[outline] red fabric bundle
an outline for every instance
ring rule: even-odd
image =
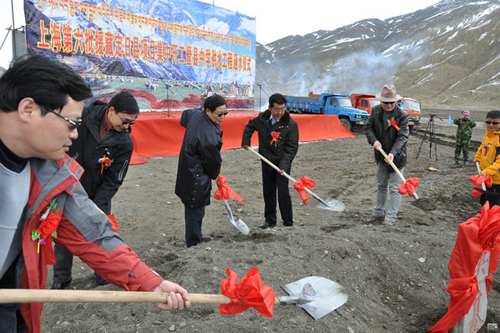
[[[419,183],[418,178],[408,178],[405,183],[401,184],[401,186],[399,188],[399,193],[402,195],[408,193],[409,197],[413,199],[415,191],[415,187],[419,187]]]
[[[486,176],[474,175],[469,177],[469,181],[473,182],[473,186],[472,193],[475,199],[483,194],[484,192],[482,189],[482,184],[484,183],[487,187],[491,187],[492,185],[492,179],[490,176]]]
[[[225,183],[227,183],[227,179],[219,174],[219,176],[217,180],[218,190],[217,188],[215,195],[214,193],[214,198],[217,200],[221,200],[223,197],[226,201],[230,197],[235,200],[242,202],[245,200],[241,197],[233,190]]]
[[[305,188],[312,188],[316,186],[316,183],[311,179],[308,176],[304,175],[304,176],[295,182],[294,187],[298,192],[305,205],[307,205],[307,200],[311,197],[306,194]]]
[[[448,311],[428,332],[447,332],[468,313],[478,293],[478,283],[475,269],[482,254],[490,252],[490,264],[486,281],[486,288],[488,295],[491,288],[493,281],[491,274],[495,272],[497,268],[500,252],[499,248],[500,239],[498,230],[500,226],[500,207],[495,205],[490,209],[488,201],[482,208],[481,213],[461,224],[460,225],[455,245],[453,249],[448,267],[451,279],[446,290],[450,293],[450,299]]]
[[[275,292],[271,287],[263,285],[258,269],[252,267],[247,275],[242,278],[239,282],[236,282],[237,278],[237,274],[232,272],[230,268],[226,268],[226,273],[229,277],[221,282],[221,293],[231,299],[231,304],[221,304],[219,307],[220,314],[223,315],[240,313],[251,307],[253,308],[266,317],[273,317],[274,306],[275,302]]]

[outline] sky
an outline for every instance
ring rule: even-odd
[[[266,44],[290,35],[303,35],[320,30],[333,30],[356,22],[364,19],[375,18],[383,20],[400,15],[410,13],[430,6],[439,2],[438,0],[356,0],[343,1],[311,0],[304,1],[292,0],[203,0],[203,2],[238,12],[247,16],[256,18],[256,41],[262,44]],[[24,24],[23,0],[0,0],[0,45],[5,41],[0,51],[0,66],[7,68],[12,56],[12,41],[7,29],[12,25],[12,15],[11,4],[14,3],[14,21],[16,28]]]

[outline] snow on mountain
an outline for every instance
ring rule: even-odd
[[[263,91],[269,94],[276,92],[293,95],[306,95],[310,91],[317,93],[324,91],[339,91],[357,93],[378,93],[384,84],[394,84],[401,94],[412,96],[422,101],[423,106],[482,109],[500,108],[500,95],[497,88],[500,84],[500,57],[498,53],[500,38],[500,0],[475,1],[457,0],[444,0],[436,4],[415,12],[381,21],[376,19],[365,20],[331,31],[320,30],[303,36],[289,36],[265,45],[257,44],[257,72],[256,83],[261,84]]]

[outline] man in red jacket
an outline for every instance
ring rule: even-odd
[[[143,263],[118,234],[114,232],[107,216],[90,201],[79,181],[83,169],[73,160],[66,155],[73,141],[78,135],[77,128],[81,121],[84,100],[91,97],[91,91],[80,76],[69,67],[55,60],[37,55],[15,63],[0,78],[0,288],[44,289],[46,285],[47,264],[54,263],[53,241],[77,255],[106,280],[126,290],[141,291],[170,292],[167,302],[155,305],[162,310],[183,309],[190,307],[187,290],[174,283],[163,279]],[[42,304],[36,303],[21,304],[0,304],[0,332],[40,332]]]

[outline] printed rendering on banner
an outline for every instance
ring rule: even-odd
[[[56,58],[76,69],[92,87],[96,98],[109,99],[118,91],[125,89],[137,96],[142,110],[166,111],[172,109],[182,109],[200,106],[205,98],[213,94],[219,94],[226,98],[230,109],[252,109],[254,105],[253,87],[255,80],[255,19],[232,11],[194,0],[110,0],[105,2],[98,0],[25,0],[26,34],[29,53],[39,53]]]

